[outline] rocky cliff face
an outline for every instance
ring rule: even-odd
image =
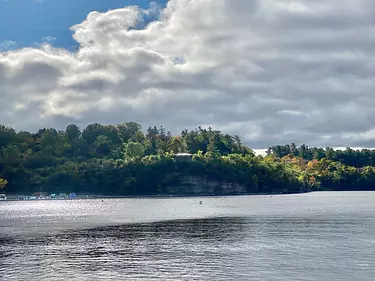
[[[245,186],[241,185],[237,183],[221,182],[207,179],[203,177],[197,176],[182,176],[179,180],[179,185],[167,186],[164,190],[169,194],[178,194],[211,195],[218,195],[241,194],[246,193]]]

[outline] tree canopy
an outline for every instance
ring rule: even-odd
[[[77,125],[71,124],[63,131],[50,128],[41,129],[34,133],[22,131],[18,132],[6,126],[0,126],[0,188],[5,188],[8,193],[32,193],[40,190],[41,185],[46,192],[68,192],[125,195],[184,194],[212,194],[279,193],[302,192],[316,190],[375,190],[375,151],[366,149],[360,150],[347,149],[342,151],[329,148],[311,148],[306,145],[297,146],[293,144],[273,146],[268,149],[265,157],[255,155],[251,149],[243,144],[238,136],[226,134],[214,129],[198,127],[194,130],[183,130],[179,136],[174,136],[163,127],[150,127],[144,132],[138,123],[128,122],[117,125],[104,125],[97,123],[91,124],[82,130]],[[192,157],[182,161],[175,155],[179,153],[190,153]]]

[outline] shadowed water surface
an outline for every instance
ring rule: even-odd
[[[320,193],[280,196],[257,196],[206,198],[150,199],[136,199],[36,202],[1,202],[0,210],[0,280],[196,280],[375,280],[375,193],[371,192]]]

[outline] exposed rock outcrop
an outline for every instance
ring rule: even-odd
[[[164,190],[169,194],[189,194],[200,195],[198,194],[207,195],[220,195],[239,194],[243,194],[247,192],[245,186],[235,183],[227,182],[223,182],[207,179],[203,177],[199,176],[187,175],[189,176],[181,176],[179,179],[179,184],[168,186]]]

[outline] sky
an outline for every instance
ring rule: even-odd
[[[93,11],[104,12],[113,9],[121,8],[132,5],[136,5],[142,8],[148,8],[151,2],[159,3],[160,5],[165,6],[166,0],[155,1],[145,0],[0,0],[0,43],[3,42],[2,49],[14,49],[31,46],[36,47],[46,42],[54,46],[64,48],[75,51],[80,46],[73,39],[70,27],[83,21],[89,13]]]
[[[245,143],[255,149],[293,142],[312,146],[355,147],[374,147],[375,131],[375,0],[172,0],[157,5],[148,1],[90,0],[0,0],[0,122],[20,130],[36,130],[43,127],[63,128],[74,122],[82,128],[90,123],[117,124],[132,120],[145,126],[162,125],[176,135],[184,128],[192,129],[200,125],[239,135]]]

